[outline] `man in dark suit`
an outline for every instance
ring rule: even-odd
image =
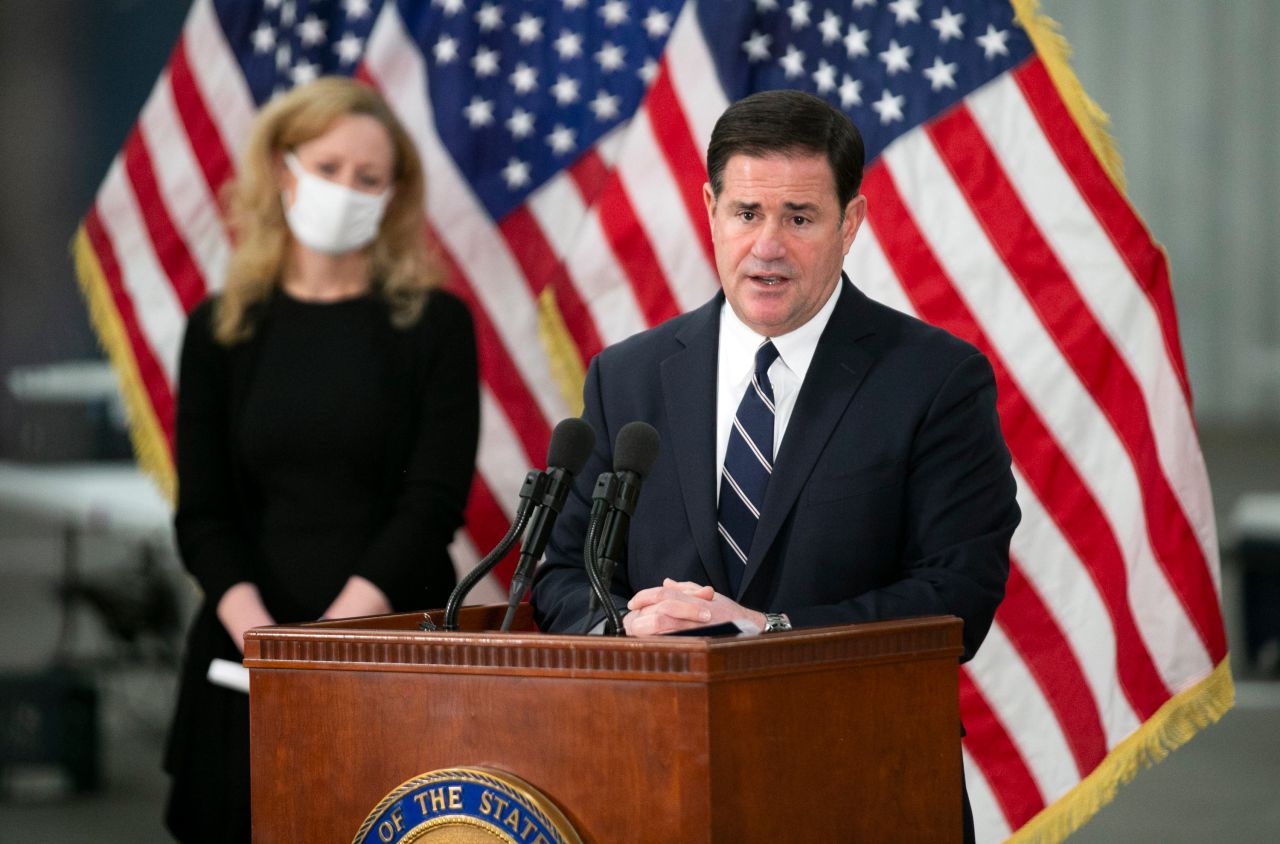
[[[790,90],[756,94],[731,106],[716,124],[708,152],[709,183],[703,189],[723,291],[706,305],[608,348],[592,362],[585,386],[584,417],[597,432],[597,446],[558,522],[532,597],[542,629],[580,631],[592,626],[581,550],[595,477],[612,466],[614,438],[633,419],[649,422],[662,434],[661,452],[642,488],[623,561],[611,587],[629,635],[645,635],[743,618],[766,631],[947,613],[963,618],[966,660],[978,649],[1004,593],[1010,537],[1019,520],[1009,456],[998,425],[994,376],[986,359],[968,343],[868,299],[842,276],[841,265],[866,215],[866,198],[858,194],[863,162],[863,144],[852,122],[820,99]]]

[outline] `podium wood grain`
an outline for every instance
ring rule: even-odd
[[[615,638],[488,632],[500,623],[502,608],[465,609],[459,633],[418,631],[418,613],[258,629],[248,634],[245,663],[251,674],[252,794],[255,842],[350,841],[367,814],[387,793],[418,774],[449,767],[488,765],[517,775],[554,800],[587,842],[958,841],[961,809],[957,660],[961,652],[959,620],[930,618],[735,638]],[[531,627],[526,611],[516,626]]]

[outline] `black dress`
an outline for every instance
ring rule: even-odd
[[[318,619],[353,574],[377,584],[398,612],[442,606],[456,580],[446,548],[460,524],[472,477],[479,424],[478,376],[473,326],[464,304],[437,290],[416,325],[400,331],[391,325],[388,307],[375,293],[334,303],[306,303],[279,293],[264,309],[252,340],[226,349],[212,339],[210,301],[191,313],[182,352],[176,433],[179,492],[175,525],[182,559],[205,595],[189,636],[165,766],[174,779],[166,821],[181,841],[249,841],[248,695],[210,684],[205,675],[212,658],[239,660],[239,650],[216,617],[216,605],[227,589],[241,581],[256,583],[268,611],[279,624]]]

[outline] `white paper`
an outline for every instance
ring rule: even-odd
[[[248,669],[240,663],[214,657],[210,664],[207,673],[208,680],[214,684],[245,693],[249,693],[250,685],[250,677]]]

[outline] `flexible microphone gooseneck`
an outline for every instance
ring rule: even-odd
[[[642,421],[632,421],[619,430],[614,449],[614,471],[601,474],[596,483],[584,551],[585,562],[591,589],[589,616],[602,607],[606,614],[606,635],[623,635],[621,616],[609,595],[614,569],[625,554],[631,517],[635,511],[642,483],[656,461],[660,446],[660,435],[654,427]]]
[[[519,494],[520,500],[515,517],[507,532],[495,547],[469,572],[458,582],[447,601],[442,624],[444,631],[457,631],[457,616],[463,600],[480,580],[492,570],[509,551],[526,527],[534,501],[544,494],[548,481],[546,472],[532,470],[526,475]],[[418,628],[425,630],[437,629],[427,613]]]
[[[595,445],[595,433],[588,423],[579,418],[567,418],[558,423],[553,431],[547,457],[546,488],[533,503],[534,509],[530,522],[528,539],[523,543],[509,592],[508,609],[500,629],[503,633],[509,631],[516,609],[529,587],[537,564],[541,558],[551,535],[554,524],[572,488],[574,479],[582,470]]]

